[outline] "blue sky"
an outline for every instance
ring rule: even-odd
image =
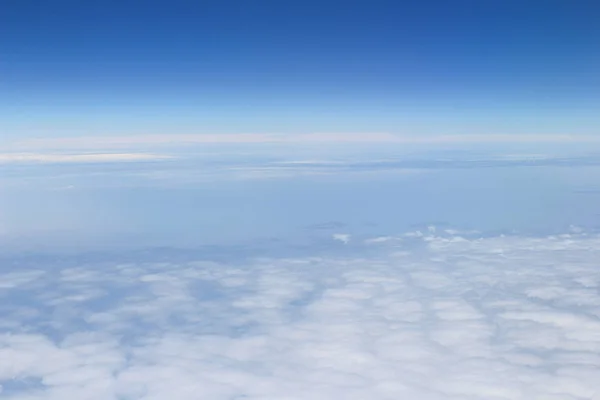
[[[546,133],[591,134],[597,127],[599,47],[600,29],[596,23],[600,8],[595,2],[481,1],[364,2],[188,1],[51,2],[10,0],[3,6],[0,47],[2,136],[14,138],[46,136],[111,135],[154,133],[244,133],[377,132],[408,133],[419,135],[472,133],[542,134]]]
[[[584,188],[595,190],[599,152],[600,27],[596,24],[600,8],[595,2],[439,1],[406,2],[156,1],[9,1],[0,16],[0,89],[0,163],[3,198],[0,202],[0,227],[12,237],[59,237],[58,230],[69,237],[136,235],[174,242],[193,236],[196,243],[218,237],[222,241],[297,234],[303,226],[347,219],[358,225],[375,220],[383,230],[403,231],[413,224],[442,222],[469,228],[551,230],[574,224],[597,225],[592,201],[564,194]],[[411,211],[396,212],[394,205],[401,200],[411,204]],[[42,197],[47,201],[42,208],[30,200]],[[572,183],[574,176],[586,177],[585,183]],[[559,212],[564,206],[579,212]]]

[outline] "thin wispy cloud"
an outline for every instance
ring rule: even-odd
[[[27,153],[0,153],[0,164],[16,164],[39,163],[49,163],[53,164],[72,163],[100,163],[123,162],[148,161],[154,161],[172,159],[174,156],[145,153],[99,153],[77,154]]]
[[[194,144],[333,144],[407,144],[422,144],[429,145],[492,143],[600,143],[600,138],[594,135],[523,134],[519,135],[514,134],[440,135],[407,135],[376,132],[372,133],[322,133],[300,134],[173,134],[151,135],[116,136],[109,135],[92,137],[68,137],[32,138],[21,140],[15,140],[3,145],[10,150],[35,149],[65,150],[72,149],[104,149],[127,148],[134,146],[182,146]]]

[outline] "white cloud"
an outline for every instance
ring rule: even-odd
[[[128,148],[143,146],[187,146],[197,144],[226,144],[230,145],[241,144],[341,144],[345,143],[352,144],[459,144],[492,143],[600,143],[600,138],[593,135],[553,134],[529,134],[525,135],[505,134],[490,134],[416,135],[379,132],[364,132],[360,133],[352,132],[338,133],[273,134],[248,133],[244,134],[162,134],[119,136],[113,135],[39,138],[31,138],[3,143],[3,147],[14,151],[36,149],[68,150],[77,149],[105,149]]]
[[[347,244],[350,242],[351,236],[350,234],[341,234],[337,233],[339,234],[333,234],[332,236],[334,240],[339,241],[345,244]]]
[[[381,237],[377,237],[366,239],[363,241],[367,244],[383,243],[388,242],[393,240],[397,240],[398,239],[392,236],[379,236]]]
[[[95,163],[118,162],[146,161],[161,160],[172,158],[171,156],[145,153],[93,153],[79,154],[23,153],[0,153],[0,164],[19,163]]]
[[[600,269],[600,237],[582,232],[542,238],[507,236],[470,238],[431,230],[400,239],[386,238],[371,241],[378,254],[363,258],[320,257],[295,259],[260,259],[237,264],[202,262],[133,264],[59,265],[30,268],[3,263],[0,279],[0,330],[0,379],[4,398],[12,400],[84,398],[91,399],[344,399],[501,400],[559,399],[566,400],[600,399]]]

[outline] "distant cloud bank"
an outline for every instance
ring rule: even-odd
[[[5,144],[7,148],[16,150],[29,149],[44,149],[61,150],[74,149],[121,148],[133,146],[179,146],[189,144],[230,144],[307,143],[387,143],[410,144],[495,143],[600,143],[600,137],[589,135],[548,135],[544,134],[512,135],[490,134],[468,135],[405,135],[386,133],[313,133],[309,134],[172,134],[150,135],[114,136],[109,135],[89,137],[80,136],[72,137],[33,138],[15,141]]]
[[[172,158],[171,156],[145,153],[101,153],[79,154],[65,154],[21,153],[0,153],[0,165],[12,163],[93,163],[124,162],[162,160]]]

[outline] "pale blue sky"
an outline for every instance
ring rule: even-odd
[[[202,154],[202,146],[189,148],[174,158],[140,161],[77,161],[73,159],[46,161],[12,161],[4,163],[1,184],[3,189],[0,210],[4,242],[27,247],[61,248],[174,246],[193,247],[208,244],[224,245],[312,240],[315,233],[306,227],[333,222],[341,223],[340,232],[362,236],[370,234],[397,234],[419,226],[435,225],[455,229],[475,229],[484,233],[516,231],[543,234],[565,230],[572,224],[596,230],[600,223],[596,205],[600,186],[600,158],[593,148],[584,153],[580,147],[569,152],[568,147],[512,145],[493,152],[487,145],[467,151],[463,148],[396,152],[372,149],[368,152],[320,152],[306,148],[284,147],[287,151],[260,153],[240,154],[239,146],[223,147],[210,157]],[[336,232],[326,230],[316,235],[321,238]]]

